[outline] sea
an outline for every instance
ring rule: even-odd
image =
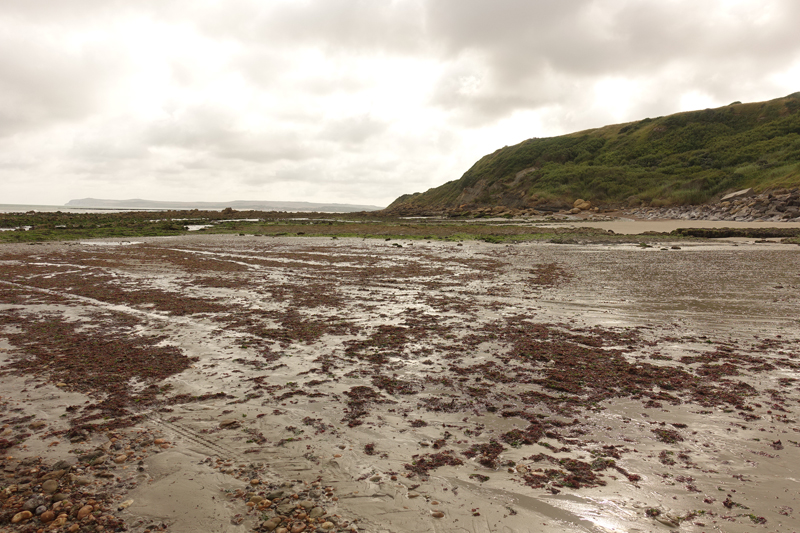
[[[115,213],[135,211],[151,211],[156,212],[170,210],[167,208],[127,208],[123,209],[103,208],[92,208],[65,206],[37,205],[15,204],[0,204],[0,213],[26,213],[31,211],[42,212],[84,213]],[[185,206],[184,208],[175,208],[178,210],[186,210]],[[222,210],[220,209],[208,209],[211,210]]]

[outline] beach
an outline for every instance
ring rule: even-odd
[[[66,515],[56,531],[103,531],[125,526],[128,531],[405,531],[467,532],[793,531],[798,523],[800,354],[800,246],[743,239],[689,242],[585,244],[456,242],[416,240],[197,234],[189,236],[0,245],[0,441],[4,470],[1,527],[35,531]],[[26,501],[42,497],[47,510],[12,523]],[[53,492],[44,490],[45,476],[62,471]]]

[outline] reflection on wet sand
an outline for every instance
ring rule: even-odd
[[[101,444],[111,432],[152,431],[174,443],[169,462],[155,455],[145,458],[139,488],[115,487],[135,502],[118,513],[137,532],[157,519],[174,531],[191,531],[196,524],[179,509],[161,503],[174,496],[186,505],[199,480],[232,493],[231,501],[197,496],[212,515],[242,515],[238,523],[255,528],[279,507],[245,506],[249,494],[318,481],[336,489],[325,510],[341,531],[628,531],[678,527],[683,531],[749,531],[756,523],[786,531],[794,517],[800,427],[795,419],[800,365],[800,257],[797,246],[717,242],[651,246],[394,242],[313,238],[269,238],[195,235],[168,239],[142,239],[127,246],[5,245],[0,249],[0,338],[4,339],[4,391],[15,391],[18,408],[43,420],[49,433],[85,431],[86,440],[47,447],[42,433],[23,438],[27,451],[54,460]],[[104,350],[125,380],[103,371],[93,350]],[[244,472],[257,473],[269,489],[248,489]],[[224,519],[215,528],[240,531]],[[25,381],[48,384],[25,389]],[[168,463],[181,465],[179,476]]]

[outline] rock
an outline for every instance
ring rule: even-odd
[[[57,529],[66,524],[68,520],[68,516],[65,514],[61,514],[50,524],[49,529],[53,530]],[[69,531],[78,531],[70,529]]]
[[[134,499],[130,499],[123,502],[117,507],[118,511],[120,511],[125,509],[134,503]]]
[[[266,498],[272,500],[283,497],[284,493],[286,492],[281,490],[277,490],[271,492],[266,495]]]
[[[115,457],[114,460],[115,463],[120,464],[126,462],[128,458],[128,456],[124,454],[123,454]]]
[[[334,526],[335,525],[331,522],[327,521],[322,524],[321,524],[320,528],[324,530],[329,530],[333,528]]]
[[[93,511],[93,507],[90,505],[86,505],[82,507],[81,507],[77,514],[77,518],[80,520],[91,514]]]
[[[375,482],[377,482],[381,480],[382,479],[381,476],[377,475],[370,478],[370,481]]]
[[[253,495],[249,500],[250,503],[258,504],[263,501],[264,501],[264,498],[263,497],[258,495]]]
[[[279,524],[280,526],[281,520],[279,517],[274,517],[262,523],[262,527],[268,531],[272,531],[276,529]]]
[[[54,470],[42,477],[41,480],[44,481],[54,479],[59,479],[63,477],[67,472],[68,468]]]
[[[278,514],[283,515],[287,515],[291,513],[295,508],[295,504],[293,503],[289,503],[287,504],[282,504],[277,506],[276,511]]]
[[[42,514],[48,510],[48,506],[46,505],[42,505],[38,507],[37,507],[35,511],[35,513],[37,516]]]
[[[57,493],[53,495],[52,500],[52,501],[56,502],[60,502],[68,499],[71,496],[67,493]]]
[[[74,478],[73,483],[78,486],[85,486],[91,484],[91,479],[90,481],[87,477],[78,476]]]
[[[39,507],[48,503],[48,501],[44,496],[39,495],[31,498],[24,502],[22,509],[26,511],[32,511]]]
[[[47,510],[41,514],[39,518],[42,523],[47,523],[51,522],[55,519],[55,515],[54,511],[50,510]]]
[[[219,426],[220,428],[227,429],[233,429],[239,426],[240,425],[239,421],[238,421],[234,419],[225,419],[221,421],[220,420]]]
[[[16,524],[29,519],[34,515],[30,511],[26,510],[18,513],[14,515],[11,521],[12,524]]]
[[[75,533],[80,529],[80,525],[78,524],[74,524],[68,529],[68,533]]]
[[[726,201],[738,199],[745,198],[753,194],[752,188],[748,188],[731,193],[722,197],[721,201],[725,202]]]
[[[410,499],[419,497],[419,494],[415,492],[409,492],[408,494],[408,498],[410,498]]]
[[[302,533],[306,528],[306,524],[301,522],[294,522],[292,525],[291,529],[291,533]]]
[[[309,500],[304,500],[299,502],[299,504],[303,509],[307,511],[313,508],[315,503]]]
[[[443,512],[439,511],[435,511],[437,512],[433,512],[432,515],[435,518],[442,518],[445,516]]]
[[[323,508],[319,507],[315,507],[310,510],[309,515],[310,518],[318,518],[324,515],[325,515],[326,511]]]
[[[36,421],[27,426],[31,429],[35,430],[40,429],[46,427],[46,423],[42,421]]]
[[[58,481],[54,480],[55,479],[51,479],[46,481],[42,484],[42,488],[43,492],[48,493],[55,493],[58,488]]]
[[[573,208],[578,210],[581,211],[588,210],[592,208],[591,202],[581,199],[577,199],[573,204]]]

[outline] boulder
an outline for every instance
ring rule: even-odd
[[[731,193],[722,197],[721,201],[725,201],[743,198],[745,198],[753,194],[752,188],[748,188]]]
[[[573,204],[573,208],[575,208],[581,210],[581,211],[590,209],[592,207],[591,202],[581,199],[577,199]]]

